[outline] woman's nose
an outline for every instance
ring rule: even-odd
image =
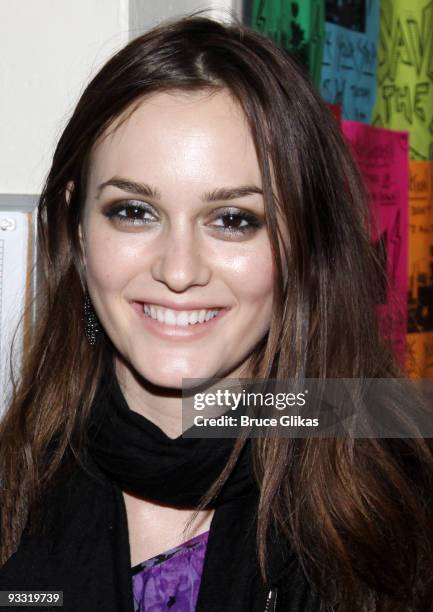
[[[151,272],[154,279],[164,283],[172,290],[178,292],[184,291],[191,285],[204,285],[209,282],[211,271],[209,265],[203,256],[203,245],[193,228],[187,228],[183,226],[175,228],[168,232],[155,251],[152,263]]]

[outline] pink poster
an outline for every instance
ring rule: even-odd
[[[388,284],[377,298],[380,326],[383,335],[392,340],[395,353],[401,364],[404,364],[408,312],[407,307],[408,279],[408,186],[409,170],[408,147],[408,133],[373,127],[369,125],[351,121],[342,121],[342,130],[349,143],[353,155],[360,169],[370,196],[372,214],[376,227],[372,240],[387,270]]]

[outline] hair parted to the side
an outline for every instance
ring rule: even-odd
[[[275,264],[275,304],[269,332],[256,348],[251,361],[251,374],[259,378],[387,378],[400,374],[377,329],[373,298],[384,279],[370,242],[370,225],[363,185],[334,119],[295,61],[266,38],[237,23],[225,25],[203,17],[191,17],[162,25],[133,40],[106,63],[85,90],[60,139],[38,207],[38,229],[44,280],[39,297],[40,306],[31,348],[24,357],[22,375],[0,429],[1,513],[1,564],[16,550],[26,524],[30,531],[45,492],[54,487],[63,469],[78,460],[84,443],[91,404],[107,354],[114,349],[104,334],[93,351],[88,345],[81,321],[85,282],[78,232],[84,202],[90,150],[107,129],[151,92],[226,88],[241,105],[251,129],[261,170],[267,223]],[[377,439],[256,439],[252,441],[256,474],[261,487],[257,538],[262,573],[266,574],[266,534],[271,523],[277,526],[299,556],[307,576],[335,610],[422,610],[433,597],[426,586],[433,563],[433,526],[425,496],[433,484],[430,445],[421,439],[399,440],[399,456],[389,441]],[[224,472],[201,505],[219,489],[232,468],[246,439],[240,439]],[[283,282],[280,217],[289,242],[283,252],[288,270],[288,283]],[[411,456],[411,473],[398,457]],[[67,187],[73,183],[74,187],[67,203]]]

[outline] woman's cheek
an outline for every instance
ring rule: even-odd
[[[128,279],[140,265],[140,259],[137,252],[137,248],[132,248],[123,241],[104,236],[91,235],[86,249],[87,255],[87,273],[89,280],[106,289],[120,289],[124,286]]]

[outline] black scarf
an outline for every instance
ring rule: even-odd
[[[185,508],[195,506],[223,469],[234,446],[235,438],[170,438],[156,425],[140,414],[130,409],[119,386],[112,364],[107,362],[106,372],[94,402],[89,430],[89,452],[102,471],[123,490],[147,499],[175,507]],[[251,446],[249,440],[241,453],[234,470],[218,496],[207,506],[213,508],[229,501],[249,495],[256,486],[252,471]]]
[[[131,564],[126,511],[122,490],[175,506],[184,507],[194,505],[221,471],[233,447],[235,439],[171,439],[145,417],[129,409],[110,366],[107,370],[96,395],[88,431],[88,442],[81,460],[47,498],[43,529],[30,536],[25,530],[18,550],[0,570],[0,589],[17,590],[63,590],[63,612],[133,612]],[[320,603],[305,580],[295,557],[272,530],[269,536],[269,581],[265,586],[261,579],[257,560],[256,541],[256,527],[258,496],[251,469],[251,445],[248,441],[241,454],[233,472],[220,493],[210,506],[216,508],[211,524],[196,612],[308,612],[316,612]],[[277,592],[278,605],[274,608],[275,600],[266,601],[270,592],[273,598]],[[41,608],[29,606],[30,610],[41,612]]]

